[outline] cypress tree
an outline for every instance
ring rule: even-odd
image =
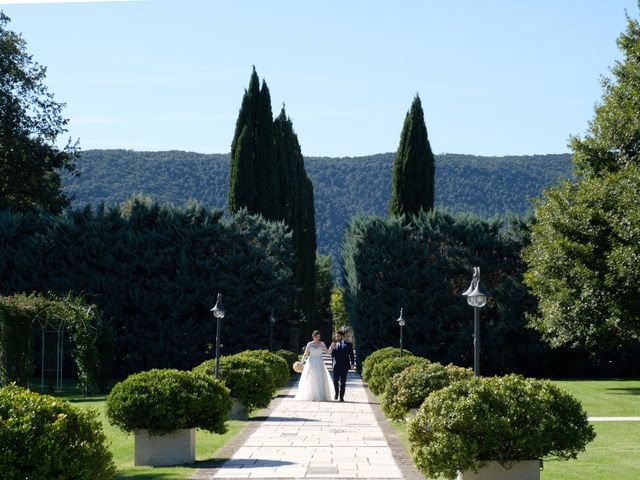
[[[254,66],[251,76],[249,86],[245,91],[238,117],[234,136],[231,147],[230,180],[228,207],[231,214],[235,214],[239,209],[246,208],[249,213],[258,213],[269,219],[276,219],[276,206],[278,199],[278,190],[276,180],[276,168],[273,133],[273,120],[270,102],[270,94],[265,81],[261,86]]]
[[[294,280],[299,289],[296,304],[297,308],[305,314],[306,318],[311,320],[311,325],[315,326],[314,309],[316,239],[313,186],[304,169],[304,160],[298,139],[293,129],[292,122],[287,116],[284,107],[274,123],[276,161],[279,171],[279,194],[278,199],[279,219],[283,220],[293,230],[293,241],[296,254],[296,263],[294,267]]]
[[[434,188],[435,160],[429,142],[420,99],[416,94],[410,109],[406,115],[400,141],[393,168],[392,189],[389,210],[390,215],[412,214],[417,213],[421,210],[428,211],[433,209],[434,203]]]
[[[270,92],[265,81],[263,80],[258,103],[258,119],[256,127],[256,160],[259,165],[255,172],[258,190],[258,208],[257,213],[261,213],[266,218],[272,220],[282,220],[277,204],[279,200],[278,163],[275,156],[274,133],[274,121],[271,106]]]
[[[259,88],[259,79],[254,67],[248,88],[245,92],[236,125],[236,129],[231,149],[229,211],[233,214],[245,207],[249,213],[260,213],[265,219],[283,221],[292,230],[293,242],[295,252],[294,279],[298,292],[295,300],[296,308],[311,321],[308,325],[315,326],[314,315],[316,240],[315,219],[312,184],[306,174],[300,146],[291,122],[283,108],[279,116],[273,121],[270,94],[265,81]]]

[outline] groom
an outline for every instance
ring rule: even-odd
[[[353,368],[355,361],[352,343],[344,341],[344,331],[337,331],[335,335],[336,340],[331,347],[331,354],[333,358],[333,371],[334,389],[335,393],[334,400],[338,400],[338,395],[341,402],[345,401],[344,398],[348,369]]]

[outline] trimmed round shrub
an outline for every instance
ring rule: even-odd
[[[542,459],[549,456],[565,459],[575,458],[595,436],[593,428],[588,422],[586,414],[578,400],[551,382],[524,378],[515,374],[503,377],[481,378],[459,381],[428,396],[415,417],[409,421],[408,432],[414,463],[428,477],[455,477],[457,471],[477,470],[492,460],[507,464],[517,461]]]
[[[456,381],[473,378],[473,373],[471,369],[458,367],[451,364],[445,367],[439,363],[421,363],[410,366],[393,377],[381,400],[381,408],[387,417],[398,420],[403,418],[408,414],[409,410],[420,406],[428,395],[447,386]]]
[[[220,378],[229,389],[231,397],[238,399],[249,411],[258,408],[264,408],[268,406],[275,392],[276,388],[268,366],[265,362],[256,358],[252,358],[245,355],[237,354],[220,357]],[[215,373],[215,358],[206,361],[194,368],[195,372],[203,373],[213,377]]]
[[[80,409],[68,403],[50,396],[37,394],[12,384],[0,389],[0,476],[6,480],[41,479],[59,479],[80,480],[91,479],[104,480],[113,478],[115,471],[111,453],[108,448],[106,438],[96,412],[90,409]]]
[[[393,347],[386,347],[372,352],[369,356],[368,355],[362,364],[362,370],[361,375],[363,380],[367,382],[369,381],[373,368],[376,364],[389,358],[400,357],[400,349]],[[412,356],[413,354],[405,349],[403,349],[403,356]]]
[[[431,363],[426,358],[413,356],[404,356],[402,357],[394,357],[388,358],[376,364],[371,371],[368,386],[373,393],[377,395],[383,394],[391,382],[394,376],[412,365]]]
[[[217,433],[225,433],[227,429],[225,423],[231,409],[231,398],[228,390],[222,382],[206,375],[191,372],[168,369],[155,369],[131,375],[125,380],[115,385],[106,402],[106,413],[111,423],[124,431],[131,432],[137,429],[147,429],[151,435],[162,435],[182,429],[197,428]]]
[[[290,377],[290,369],[286,361],[276,354],[268,350],[246,350],[238,354],[258,359],[266,363],[271,373],[275,387],[280,388],[286,386]]]
[[[294,362],[298,361],[298,355],[295,353],[288,350],[284,350],[282,349],[275,352],[274,353],[284,359],[287,363],[288,369],[290,373]]]

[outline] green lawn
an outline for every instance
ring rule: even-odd
[[[87,398],[83,397],[75,390],[67,387],[64,392],[54,395],[69,401],[80,408],[91,408],[98,411],[101,420],[112,451],[117,471],[116,479],[142,479],[181,480],[189,478],[199,466],[197,462],[215,459],[214,452],[225,444],[243,428],[249,422],[243,421],[231,421],[227,422],[229,429],[225,435],[212,434],[206,431],[196,430],[196,464],[188,467],[133,467],[134,449],[134,438],[132,434],[127,434],[109,424],[105,412],[105,402],[106,396],[92,396]]]
[[[589,416],[640,416],[640,379],[629,380],[573,380],[553,381],[580,399]]]
[[[640,479],[640,422],[593,422],[597,437],[576,460],[545,460],[540,480],[607,480],[611,479],[628,480]],[[640,380],[564,380],[555,382],[580,399],[589,416],[640,416]],[[409,447],[406,431],[406,424],[399,422],[391,422],[407,451]]]
[[[578,456],[576,460],[563,461],[559,460],[548,460],[544,462],[544,469],[541,476],[541,480],[606,480],[610,479],[629,480],[640,479],[640,459],[638,454],[640,450],[640,422],[594,422],[594,426],[597,436],[593,442],[587,445],[586,451]]]

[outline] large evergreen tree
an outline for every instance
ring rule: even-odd
[[[245,208],[252,214],[258,213],[269,219],[277,219],[278,189],[274,146],[273,121],[268,87],[263,80],[262,87],[254,66],[251,76],[249,86],[245,91],[238,117],[234,136],[231,147],[230,184],[228,200],[229,213],[235,214],[238,210]]]
[[[20,35],[6,28],[10,20],[0,10],[0,208],[11,208],[17,211],[30,211],[42,209],[58,214],[70,201],[64,194],[59,173],[62,168],[75,173],[74,160],[77,148],[69,143],[61,150],[56,145],[56,138],[66,131],[67,120],[61,116],[62,104],[56,102],[44,83],[46,68],[33,61],[26,49],[26,43]]]
[[[613,78],[603,79],[603,96],[584,138],[573,137],[570,144],[575,153],[574,161],[581,176],[577,183],[566,182],[547,191],[536,209],[537,222],[532,229],[531,244],[524,254],[529,268],[524,280],[539,300],[539,315],[531,320],[551,344],[618,345],[626,341],[638,342],[640,338],[640,289],[636,278],[640,267],[640,205],[637,194],[640,188],[640,41],[640,23],[629,17],[627,29],[617,40],[624,57],[612,69]]]
[[[300,289],[297,298],[297,307],[310,321],[310,327],[317,326],[314,311],[316,240],[313,187],[304,169],[304,161],[299,143],[291,122],[283,108],[274,122],[275,148],[279,185],[278,219],[283,220],[293,230],[293,240],[296,253],[296,263],[294,267],[294,276],[296,283]]]
[[[393,168],[392,191],[389,206],[389,213],[393,215],[414,214],[421,210],[428,211],[433,209],[434,203],[434,190],[435,160],[429,142],[420,99],[416,94],[410,109],[406,115],[400,141]]]
[[[234,214],[243,207],[251,213],[262,214],[266,219],[282,221],[292,230],[295,253],[294,279],[298,289],[296,304],[298,311],[311,321],[306,325],[315,326],[314,302],[315,280],[316,238],[313,187],[304,169],[304,161],[299,143],[291,122],[283,108],[279,116],[273,121],[270,94],[265,82],[260,82],[254,66],[248,88],[245,92],[236,125],[236,129],[231,149],[229,205],[229,211]]]

